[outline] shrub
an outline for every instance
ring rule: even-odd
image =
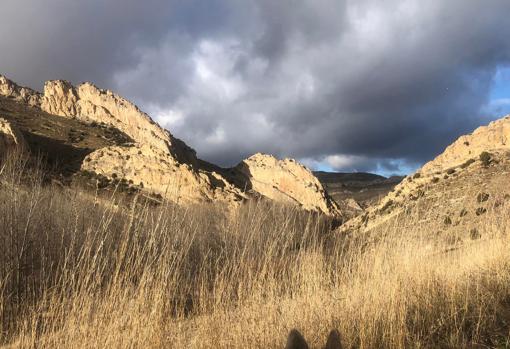
[[[481,238],[481,235],[478,230],[479,229],[473,228],[470,231],[470,238],[473,240]]]
[[[492,155],[489,153],[485,151],[481,153],[479,158],[482,163],[482,164],[484,167],[488,167],[492,161]]]
[[[467,168],[468,167],[473,163],[475,162],[475,159],[472,159],[472,158],[468,160],[463,163],[460,167],[463,169]]]
[[[388,202],[387,200],[381,209],[380,212],[382,213],[390,209],[392,206],[394,202],[392,200],[388,200]]]
[[[487,209],[482,207],[479,207],[475,212],[477,216],[479,216],[486,213],[487,211]]]
[[[477,196],[477,202],[480,203],[485,202],[489,199],[490,195],[487,193],[479,193]]]

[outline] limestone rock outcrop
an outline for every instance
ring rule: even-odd
[[[102,123],[117,128],[133,139],[137,143],[149,145],[152,149],[156,149],[171,155],[179,161],[196,164],[196,153],[181,141],[173,137],[170,133],[159,126],[146,114],[141,111],[137,106],[111,91],[100,89],[90,83],[83,83],[76,87],[65,81],[56,80],[46,82],[42,99],[41,108],[48,113],[63,116],[75,117],[84,121]]]
[[[328,196],[322,185],[309,169],[292,159],[277,160],[274,156],[258,153],[241,162],[235,169],[245,180],[245,186],[249,189],[253,190],[272,200],[300,205],[307,210],[321,211],[327,214],[335,215],[339,213],[338,208],[334,201]]]
[[[327,194],[319,181],[307,168],[291,159],[280,160],[268,155],[257,154],[245,160],[233,169],[223,169],[198,159],[194,150],[161,127],[135,105],[122,97],[110,91],[101,89],[90,83],[83,83],[77,86],[62,80],[46,81],[43,94],[20,86],[0,75],[0,95],[41,110],[50,114],[74,119],[92,126],[110,127],[119,130],[129,138],[131,142],[113,145],[97,149],[85,157],[81,166],[81,171],[94,173],[112,179],[121,180],[141,187],[145,190],[175,202],[183,203],[210,202],[220,202],[231,205],[250,198],[263,196],[275,201],[301,206],[305,209],[318,211],[332,215],[338,215],[339,211],[337,206]]]
[[[174,202],[185,204],[216,201],[231,204],[247,198],[242,192],[227,181],[220,174],[193,169],[189,164],[180,163],[163,151],[153,149],[148,145],[137,144],[130,147],[115,146],[102,148],[88,155],[81,166],[84,171],[88,171],[103,175],[110,178],[121,178],[150,192],[161,195],[165,198]]]
[[[11,150],[16,149],[20,149],[22,150],[26,148],[26,144],[22,134],[17,128],[10,124],[6,119],[0,118],[0,156]]]
[[[492,122],[488,125],[479,127],[471,134],[462,136],[456,141],[445,149],[445,151],[433,160],[423,166],[421,173],[430,173],[443,170],[460,165],[465,162],[471,159],[476,158],[484,151],[510,150],[510,115]]]
[[[11,98],[19,102],[26,104],[30,106],[39,106],[41,99],[41,94],[31,89],[24,87],[19,86],[10,80],[0,74],[0,95],[6,97]]]

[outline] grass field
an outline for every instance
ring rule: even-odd
[[[331,231],[327,218],[287,207],[260,202],[248,204],[233,210],[203,205],[185,209],[169,205],[154,206],[140,199],[126,204],[94,195],[45,183],[43,171],[22,157],[13,156],[0,164],[0,348],[283,348],[288,332],[296,327],[314,347],[321,347],[331,329],[338,328],[345,346],[362,348],[509,347],[510,295],[510,209],[508,202],[480,217],[477,229],[482,237],[454,246],[436,241],[431,231],[422,231],[419,224],[404,230],[396,224],[359,236],[340,235]]]

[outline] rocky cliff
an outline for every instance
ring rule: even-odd
[[[297,204],[308,210],[312,210],[321,211],[330,214],[338,214],[338,208],[336,204],[328,195],[319,181],[308,168],[297,162],[293,159],[287,159],[279,160],[273,156],[265,154],[258,153],[240,162],[241,163],[234,168],[244,180],[243,184],[247,188],[259,193],[268,198],[276,201]]]
[[[135,105],[122,97],[108,90],[100,89],[90,83],[83,83],[75,87],[65,81],[57,80],[46,82],[41,102],[41,109],[49,113],[62,116],[75,117],[86,122],[102,123],[117,128],[133,139],[137,143],[147,145],[152,149],[156,149],[170,155],[180,162],[185,162],[196,165],[196,154],[191,148],[172,136],[169,132],[158,125]]]
[[[21,87],[16,84],[0,74],[0,95],[17,101],[26,104],[30,106],[40,106],[41,100],[41,94],[31,89],[25,87]]]
[[[94,173],[110,179],[126,181],[172,201],[185,204],[201,202],[220,202],[232,205],[251,198],[262,196],[275,201],[296,205],[308,210],[318,211],[331,215],[339,215],[338,209],[315,176],[303,166],[290,159],[278,160],[273,157],[257,154],[245,160],[234,169],[222,169],[212,165],[204,167],[205,162],[198,159],[194,150],[162,128],[135,105],[122,97],[110,91],[101,89],[90,83],[85,83],[75,86],[66,81],[58,80],[46,82],[43,93],[19,86],[4,77],[0,76],[0,95],[27,106],[38,109],[45,113],[79,121],[90,126],[112,129],[129,138],[129,141],[97,148],[85,156],[81,165],[81,170],[87,173]]]

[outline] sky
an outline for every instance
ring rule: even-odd
[[[2,0],[0,28],[0,73],[23,85],[41,89],[45,80],[64,79],[75,83],[90,81],[103,88],[111,89],[133,101],[173,134],[197,150],[199,157],[223,166],[232,166],[255,152],[271,153],[279,157],[294,157],[314,169],[337,171],[369,171],[387,175],[408,173],[434,157],[459,136],[510,112],[510,0],[308,0],[44,0]]]

